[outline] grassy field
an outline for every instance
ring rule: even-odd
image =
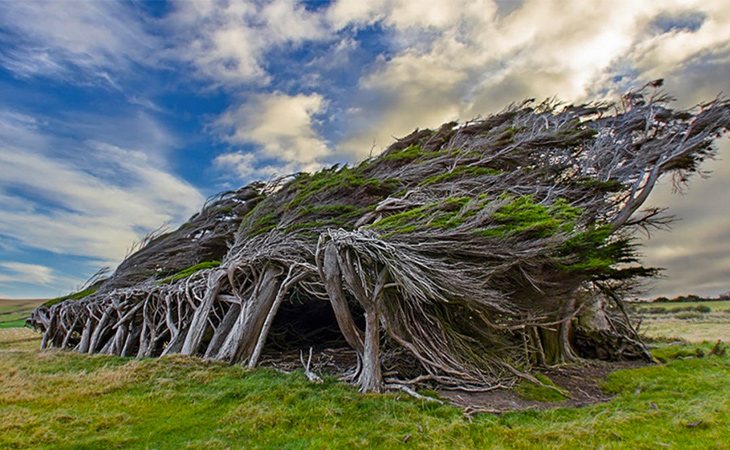
[[[708,307],[714,312],[730,311],[730,301],[722,300],[724,301],[687,302],[662,302],[640,303],[633,304],[640,310],[645,310],[651,308],[660,307],[669,310],[675,310],[689,307],[704,306]]]
[[[0,329],[0,448],[216,448],[245,447],[268,448],[409,447],[420,448],[683,448],[728,448],[730,429],[730,356],[694,357],[697,347],[708,353],[710,345],[665,346],[655,350],[668,364],[614,372],[605,382],[604,389],[616,395],[610,402],[579,408],[513,412],[500,415],[482,414],[469,418],[459,409],[392,395],[361,395],[348,386],[331,379],[320,385],[309,383],[301,373],[284,374],[264,369],[247,371],[239,367],[175,356],[141,361],[108,356],[86,356],[59,351],[38,352],[38,336],[28,329]]]
[[[730,301],[711,301],[709,302],[656,302],[632,305],[632,307],[642,319],[641,330],[647,336],[653,338],[661,337],[682,339],[686,341],[695,343],[720,340],[730,343]]]
[[[45,300],[10,300],[0,299],[0,329],[5,328],[23,327],[25,320],[33,309]]]
[[[648,318],[644,320],[641,329],[645,335],[654,338],[671,338],[682,339],[692,343],[698,343],[706,341],[713,342],[719,340],[726,342],[730,342],[730,315],[725,315],[725,317],[718,317],[706,316],[694,319],[660,318]]]
[[[177,356],[145,360],[38,350],[39,335],[19,327],[36,302],[0,303],[0,321],[0,378],[0,448],[338,448],[343,447],[486,448],[730,448],[730,356],[709,354],[714,340],[730,341],[730,302],[710,303],[711,311],[682,319],[684,312],[644,314],[642,327],[649,336],[678,337],[694,343],[657,345],[653,353],[667,364],[612,372],[605,381],[602,388],[615,396],[611,401],[580,408],[562,408],[467,416],[459,409],[396,395],[364,395],[332,378],[319,385],[308,382],[302,373],[285,374],[265,369],[247,371],[241,367]]]

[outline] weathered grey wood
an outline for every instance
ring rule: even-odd
[[[182,347],[181,353],[185,355],[195,354],[197,352],[206,329],[209,314],[221,288],[222,281],[226,276],[226,270],[217,270],[208,278],[207,285],[207,291],[202,302],[195,311]]]
[[[132,330],[127,332],[127,337],[121,350],[120,355],[124,357],[128,357],[133,355],[134,347],[136,342],[139,342],[139,337],[142,330],[141,326],[134,326]]]
[[[358,380],[358,384],[362,392],[381,392],[383,387],[383,381],[380,357],[380,319],[374,304],[373,307],[365,312],[366,326],[365,342],[364,351],[362,355],[362,370]]]
[[[90,344],[92,330],[92,326],[93,322],[90,314],[85,323],[80,342],[78,351],[81,353],[87,353],[89,348]]]
[[[250,369],[256,366],[266,341],[269,332],[280,306],[292,285],[305,276],[306,273],[295,274],[296,266],[292,265],[289,269],[287,276],[280,287],[275,299],[269,311],[263,324],[255,345],[247,364]]]
[[[218,353],[217,359],[235,362],[243,361],[250,355],[268,311],[269,311],[278,291],[281,281],[278,279],[282,271],[278,267],[268,266],[264,270],[257,283],[256,287],[248,300],[244,302],[241,312]]]
[[[337,250],[334,244],[331,242],[325,245],[323,262],[321,270],[324,286],[328,295],[339,327],[348,344],[359,353],[364,352],[364,339],[362,331],[358,328],[354,321],[346,299],[342,284],[342,277],[338,260]]]
[[[52,338],[52,336],[55,332],[56,324],[57,320],[58,320],[56,315],[53,315],[50,320],[48,327],[44,333],[42,339],[40,348],[45,350],[48,346]]]
[[[95,328],[92,334],[88,350],[88,353],[93,353],[97,348],[99,344],[99,341],[106,330],[113,308],[110,306],[105,310]]]

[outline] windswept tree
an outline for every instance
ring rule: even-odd
[[[43,346],[67,348],[80,352],[145,357],[182,353],[256,367],[265,353],[278,349],[349,347],[358,355],[346,375],[366,392],[422,384],[474,389],[508,386],[537,367],[587,358],[650,358],[624,311],[623,296],[658,271],[640,266],[634,234],[640,228],[664,227],[669,220],[662,209],[641,209],[659,179],[669,176],[678,187],[699,171],[700,163],[716,153],[712,143],[730,127],[730,103],[720,98],[688,110],[671,110],[669,97],[652,86],[624,96],[618,104],[595,103],[565,106],[554,102],[514,104],[498,114],[461,124],[448,122],[435,130],[418,130],[392,144],[380,155],[354,166],[332,167],[313,174],[298,173],[267,184],[256,183],[215,198],[178,230],[154,237],[122,263],[112,276],[94,286],[93,294],[36,309],[30,323],[44,333]]]

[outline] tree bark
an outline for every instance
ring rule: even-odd
[[[242,304],[241,311],[231,330],[225,340],[216,358],[226,360],[232,363],[246,360],[255,345],[255,339],[259,334],[267,311],[269,311],[278,291],[281,281],[277,279],[281,272],[279,268],[268,266],[260,277],[249,299]]]
[[[222,281],[226,275],[226,271],[222,270],[218,270],[210,276],[208,280],[206,293],[201,304],[196,310],[191,321],[190,325],[181,350],[182,355],[191,355],[197,353],[199,347],[207,326],[208,317],[222,285]]]
[[[337,250],[334,244],[330,242],[326,245],[324,253],[324,260],[320,269],[326,291],[330,300],[338,325],[347,343],[361,355],[364,350],[364,340],[362,332],[355,323],[345,296],[342,284],[342,274],[339,265],[337,254]]]
[[[362,392],[381,392],[383,387],[383,382],[380,358],[380,319],[374,304],[373,307],[365,313],[366,327],[364,351],[362,355],[363,364],[358,383]]]

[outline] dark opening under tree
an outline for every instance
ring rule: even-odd
[[[662,209],[641,209],[659,178],[669,175],[678,186],[699,170],[700,162],[714,154],[713,142],[730,127],[730,103],[720,98],[689,110],[670,110],[670,97],[650,87],[626,95],[620,103],[563,106],[553,102],[516,104],[493,116],[462,124],[448,123],[435,130],[418,130],[391,145],[385,152],[356,166],[333,167],[313,174],[303,173],[221,194],[176,231],[154,237],[122,263],[113,275],[79,296],[38,308],[29,322],[44,333],[42,346],[73,349],[79,352],[145,357],[179,353],[256,366],[268,350],[349,347],[357,354],[346,376],[366,391],[430,384],[443,387],[479,389],[508,386],[535,367],[588,358],[613,359],[650,357],[623,309],[623,298],[642,278],[656,275],[656,270],[640,266],[632,236],[638,228],[664,227],[669,221]]]

